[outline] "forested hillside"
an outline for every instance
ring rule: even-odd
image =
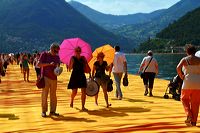
[[[177,3],[171,7],[163,11],[162,14],[157,17],[156,17],[145,23],[136,24],[132,25],[126,25],[113,30],[113,33],[117,33],[118,35],[122,35],[133,40],[138,44],[142,43],[150,37],[150,38],[154,38],[156,35],[158,33],[165,28],[170,24],[177,20],[188,12],[200,7],[200,0],[181,0],[181,1]]]
[[[129,40],[123,37],[117,36],[112,33],[105,30],[96,24],[92,22],[80,13],[73,8],[64,0],[0,0],[0,52],[15,52],[32,51],[39,50],[39,51],[48,49],[50,44],[53,42],[62,42],[66,38],[80,37],[86,41],[91,44],[93,49],[104,44],[109,44],[113,45],[117,44],[121,46],[123,49],[128,50],[134,47]]]
[[[200,8],[198,8],[193,11],[188,13],[184,16],[179,19],[172,24],[170,24],[167,28],[163,29],[160,33],[158,33],[156,38],[154,39],[149,39],[146,42],[142,43],[138,49],[138,51],[144,51],[150,49],[151,49],[158,52],[170,52],[172,48],[181,47],[182,47],[186,44],[192,43],[191,44],[200,46]]]

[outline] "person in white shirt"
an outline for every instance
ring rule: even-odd
[[[148,93],[149,91],[149,96],[153,96],[152,92],[154,83],[155,76],[158,74],[158,64],[156,60],[153,56],[153,52],[150,50],[149,50],[146,57],[144,57],[141,63],[138,73],[143,72],[144,72],[143,82],[144,84],[145,90],[144,95],[146,96]]]
[[[121,80],[123,73],[127,74],[127,61],[124,53],[120,52],[120,48],[119,46],[115,46],[115,53],[114,60],[112,66],[112,73],[113,73],[116,84],[116,99],[117,97],[120,101],[121,100],[123,96],[120,85],[121,84]]]
[[[38,65],[39,60],[40,56],[40,53],[37,53],[35,58],[33,62],[35,69],[36,74],[37,76],[37,80],[41,75],[41,70],[39,66]]]

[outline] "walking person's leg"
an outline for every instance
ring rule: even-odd
[[[192,126],[196,126],[196,124],[198,117],[199,110],[200,104],[200,100],[199,96],[200,94],[200,90],[190,90],[192,91],[191,100],[191,106],[192,118],[191,122]]]
[[[123,73],[113,73],[116,85],[116,97],[121,100],[123,96],[120,85],[121,84],[121,80]]]
[[[82,107],[82,111],[87,111],[87,109],[85,108],[86,94],[86,88],[81,88],[81,97]]]
[[[27,82],[29,82],[29,68],[27,68]]]
[[[73,108],[73,105],[74,99],[77,93],[77,87],[76,89],[72,89],[71,98],[70,107]]]
[[[20,63],[20,68],[22,74],[23,72],[22,63],[21,65]]]
[[[56,112],[57,102],[56,89],[57,91],[57,80],[51,80],[50,95],[50,114],[53,115],[59,115],[58,113],[54,113]]]
[[[98,107],[98,94],[96,94],[95,97],[95,103]]]
[[[99,89],[101,86],[102,88],[101,83],[99,78],[95,78],[94,80],[96,81],[99,86]],[[98,107],[98,95],[99,91],[95,96],[95,103]]]
[[[26,75],[27,71],[24,67],[23,70],[24,81],[26,81]]]
[[[148,81],[148,76],[145,72],[143,79],[144,89],[144,95],[145,97],[148,93],[148,83],[149,79]]]
[[[42,102],[41,104],[42,108],[42,117],[46,117],[46,113],[48,110],[48,101],[47,103],[49,88],[50,88],[50,84],[48,78],[44,77],[45,81],[45,88],[42,88],[42,96],[41,94]]]
[[[103,94],[104,92],[104,97],[106,104],[107,109],[108,107],[112,105],[110,103],[109,105],[108,99],[107,86],[107,84],[105,82],[103,85],[102,83]]]
[[[39,76],[40,78],[40,68],[35,68],[35,70],[37,78],[37,80]]]
[[[186,114],[187,118],[185,121],[185,123],[187,126],[191,126],[192,114],[191,110],[191,106],[190,101],[191,103],[190,95],[191,97],[191,91],[189,90],[182,90],[181,95],[181,100]]]
[[[155,73],[149,73],[149,96],[153,96],[153,92],[152,94],[154,82],[155,77]]]

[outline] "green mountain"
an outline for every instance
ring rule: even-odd
[[[141,13],[125,15],[117,15],[105,14],[97,11],[85,5],[78,2],[71,0],[73,1],[68,2],[69,4],[81,13],[87,17],[92,21],[105,28],[106,29],[110,29],[117,28],[124,25],[134,24],[143,23],[149,21],[154,18],[160,15],[161,13],[165,11],[166,10],[158,10],[154,12],[150,13]]]
[[[170,23],[172,23],[184,15],[188,12],[200,7],[200,0],[182,0],[180,1],[171,7],[163,11],[160,15],[145,23],[136,24],[132,25],[126,25],[121,27],[114,30],[113,29],[113,33],[117,33],[118,35],[122,35],[126,37],[130,38],[135,41],[136,41],[137,44],[139,44],[150,37],[152,38],[153,37],[163,29],[167,27]]]
[[[176,48],[181,47],[185,46],[184,45],[189,43],[200,46],[200,8],[195,9],[195,10],[188,13],[172,24],[171,24],[156,35],[157,38],[153,39],[149,39],[149,40],[141,44],[138,50],[139,51],[147,51],[149,48],[155,51],[160,52],[168,52],[172,51],[170,49],[172,48],[176,50]]]
[[[118,44],[124,49],[132,50],[130,49],[134,47],[130,42],[127,38],[117,36],[103,29],[97,25],[92,22],[73,8],[67,3],[63,0],[1,0],[0,3],[0,52],[16,52],[41,50],[45,50],[49,48],[50,43],[55,42],[62,42],[63,39],[68,38],[79,37],[91,44],[93,49],[103,44],[109,43],[113,45]]]
[[[158,38],[173,40],[179,45],[185,45],[187,43],[191,43],[195,45],[200,45],[200,8],[197,8],[197,9],[193,11],[188,13],[177,21],[170,25],[166,28],[164,29],[159,33],[157,35]]]

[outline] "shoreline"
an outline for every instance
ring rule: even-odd
[[[161,54],[166,55],[187,55],[184,53],[154,53],[154,55],[163,55]],[[125,53],[125,55],[146,55],[146,53]]]

